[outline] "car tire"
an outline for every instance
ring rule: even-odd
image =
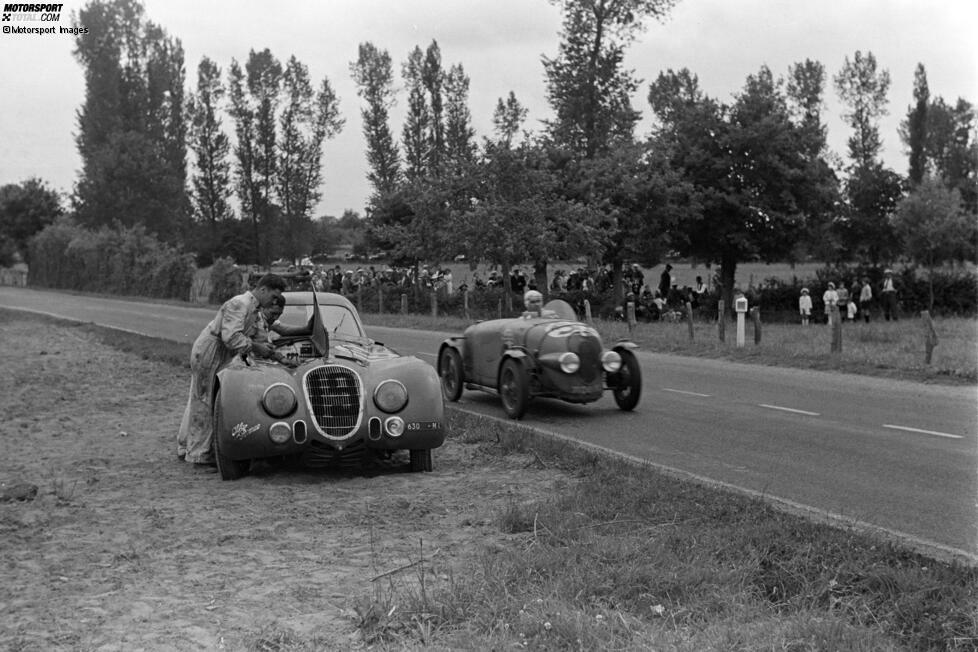
[[[510,358],[503,362],[499,377],[499,392],[504,410],[511,419],[519,420],[524,416],[529,402],[529,381],[523,364],[516,359]]]
[[[431,449],[414,449],[410,451],[410,467],[412,472],[430,472],[433,470]]]
[[[618,407],[622,410],[629,411],[635,408],[640,398],[642,383],[640,366],[633,352],[626,350],[619,350],[622,362],[621,369],[614,375],[616,379],[613,389],[613,396]]]
[[[248,473],[250,465],[250,460],[234,460],[224,454],[222,443],[222,436],[226,429],[221,408],[221,390],[218,388],[213,407],[213,444],[217,466],[222,480],[229,481],[239,479]]]
[[[463,391],[464,375],[461,356],[456,349],[446,348],[441,351],[438,363],[438,368],[443,396],[447,400],[451,402],[458,401]]]

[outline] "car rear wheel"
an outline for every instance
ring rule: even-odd
[[[505,412],[510,418],[518,420],[522,418],[526,411],[529,400],[529,383],[524,366],[517,360],[510,358],[503,363],[499,379],[499,392]]]
[[[450,348],[444,348],[441,353],[438,364],[439,375],[441,379],[442,392],[445,399],[451,402],[455,402],[459,400],[463,389],[464,378],[463,373],[462,360],[457,350]]]
[[[431,472],[433,468],[431,449],[416,449],[414,450],[410,450],[410,464],[412,472]]]
[[[613,388],[613,395],[616,403],[621,410],[629,411],[635,408],[640,398],[642,381],[640,368],[636,356],[629,350],[619,350],[622,362],[621,369],[614,376],[616,381]]]
[[[247,474],[250,464],[250,460],[234,460],[226,455],[222,445],[222,439],[226,430],[221,403],[221,390],[218,388],[213,407],[213,443],[218,470],[222,479],[226,481],[239,479]]]

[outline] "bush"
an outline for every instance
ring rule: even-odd
[[[111,228],[103,227],[97,231],[84,228],[65,216],[44,229],[31,240],[29,250],[29,283],[36,286],[83,291],[162,298],[188,299],[193,281],[194,269],[193,257],[176,248],[159,241],[141,225],[128,228],[118,224]]]
[[[208,297],[208,301],[213,304],[221,304],[240,293],[242,286],[242,274],[237,268],[232,258],[216,258],[210,271],[210,284],[211,288]]]

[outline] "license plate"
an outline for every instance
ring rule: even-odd
[[[407,431],[412,432],[427,431],[440,430],[443,425],[439,422],[408,422],[405,427]]]

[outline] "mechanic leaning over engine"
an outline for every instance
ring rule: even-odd
[[[262,319],[259,311],[282,299],[282,293],[286,288],[285,280],[278,275],[265,274],[255,288],[234,297],[223,304],[212,321],[202,331],[193,344],[190,358],[191,378],[188,403],[177,434],[177,453],[179,458],[202,469],[213,470],[215,463],[213,448],[213,386],[218,371],[237,355],[252,353],[261,357],[269,357],[275,349],[266,341],[256,341]]]

